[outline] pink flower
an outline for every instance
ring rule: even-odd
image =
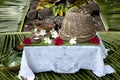
[[[30,38],[24,38],[22,42],[24,45],[30,45],[32,41]]]
[[[64,43],[63,39],[62,39],[59,37],[58,37],[54,39],[53,42],[54,45],[58,45],[58,46],[63,44]]]
[[[99,44],[100,42],[99,38],[95,36],[96,37],[92,37],[90,40],[90,43],[95,44]]]

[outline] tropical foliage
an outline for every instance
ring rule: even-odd
[[[0,34],[0,48],[2,53],[6,53],[7,50],[13,48],[21,42],[24,37],[28,35],[29,32],[22,32],[24,33],[18,32],[14,32],[16,33],[6,33]]]
[[[8,1],[10,0],[4,0],[6,1],[2,0],[0,2],[0,32],[13,32],[14,30],[14,32],[18,31],[20,25],[22,20],[25,16],[23,15],[25,15],[27,10],[25,9],[27,9],[26,5],[30,4],[26,2],[28,1],[26,0],[27,1],[23,0],[14,0],[10,1],[12,0]]]
[[[101,18],[107,31],[109,30],[116,31],[120,31],[120,5],[119,7],[120,3],[120,0],[96,0],[96,1],[100,7],[101,11],[101,15],[100,13],[101,17]]]
[[[17,66],[19,67],[20,63],[19,65],[20,61],[19,63],[21,56],[21,52],[14,51],[13,48],[17,46],[16,45],[20,44],[20,43],[23,39],[24,38],[30,33],[28,32],[22,32],[24,33],[18,32],[14,32],[16,33],[4,33],[0,34],[0,80],[18,80],[17,75],[19,73],[15,72],[9,72],[8,69],[10,70],[14,70],[12,68],[8,68],[8,67],[12,67]],[[10,64],[13,63],[15,64]]]

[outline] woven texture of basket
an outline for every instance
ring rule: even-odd
[[[77,38],[77,42],[85,42],[89,40],[91,40],[89,39],[95,35],[95,32],[93,23],[91,14],[90,14],[88,9],[82,8],[84,9],[74,10],[76,11],[71,11],[67,12],[67,13],[64,19],[60,30],[59,29],[59,34],[62,39],[65,40],[69,41],[71,38]]]

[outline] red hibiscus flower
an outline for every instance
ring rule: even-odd
[[[24,38],[22,42],[24,45],[30,45],[31,43],[31,39],[29,38]]]
[[[100,43],[99,38],[95,36],[96,37],[93,37],[90,39],[90,43],[95,44],[99,44]]]
[[[64,43],[63,39],[62,39],[59,37],[58,37],[54,39],[53,42],[54,45],[58,45],[58,46],[63,44]]]

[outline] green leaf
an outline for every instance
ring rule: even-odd
[[[100,8],[101,13],[100,16],[105,27],[106,31],[117,31],[115,30],[120,31],[120,23],[119,25],[120,19],[120,9],[119,4],[120,6],[120,1],[118,0],[96,0],[97,3]]]
[[[59,11],[59,16],[63,16],[63,10],[61,8]]]
[[[1,6],[0,7],[0,32],[14,32],[12,31],[16,32],[19,28],[19,24],[21,24],[21,20],[23,19],[23,16],[27,7],[29,3],[28,0],[24,1],[22,0],[18,2],[16,1],[4,1],[2,0],[0,3],[1,5],[1,3],[6,4]]]
[[[22,40],[23,40],[25,36],[29,36],[27,35],[31,33],[29,32],[15,32],[13,33],[1,33],[0,36],[0,48],[2,49],[1,52],[4,53],[9,49],[10,49],[14,47],[20,43],[21,41]]]
[[[59,11],[59,6],[58,8],[57,6],[53,8],[53,15],[56,16],[58,15]]]
[[[78,6],[74,6],[68,9],[70,10],[67,11],[72,11],[80,8],[76,7]]]
[[[55,7],[55,5],[50,3],[46,5],[43,5],[44,8],[51,8]]]

